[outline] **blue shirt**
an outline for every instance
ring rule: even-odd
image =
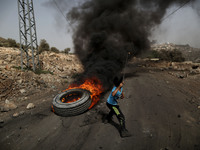
[[[116,91],[118,92],[114,95],[116,96],[112,96],[112,94],[115,90],[117,87],[114,86],[111,93],[110,94],[107,100],[108,103],[112,105],[118,105],[117,99],[121,96],[123,89],[122,87],[121,90],[122,91]]]

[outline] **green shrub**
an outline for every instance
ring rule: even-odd
[[[0,47],[14,47],[19,48],[19,43],[15,43],[17,42],[15,40],[10,38],[6,39],[2,38],[1,36],[0,38]]]
[[[63,52],[63,53],[68,54],[69,54],[69,53],[71,49],[69,48],[65,48]]]
[[[185,61],[185,59],[182,54],[179,50],[175,49],[176,50],[165,51],[167,50],[156,51],[152,51],[151,56],[149,57],[153,58],[151,57],[155,58],[159,58],[161,60],[170,61],[177,62],[181,62]]]
[[[39,53],[41,53],[45,51],[49,51],[50,50],[50,46],[49,45],[45,39],[41,39],[39,47]]]
[[[51,47],[50,51],[57,53],[61,52],[55,47]]]
[[[8,47],[18,47],[18,46],[15,40],[10,38],[7,39]]]
[[[38,75],[43,74],[49,74],[53,75],[53,72],[52,72],[48,70],[36,69],[35,74],[40,74]]]

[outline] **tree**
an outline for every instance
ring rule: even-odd
[[[69,48],[65,48],[64,51],[65,54],[68,54],[69,53],[71,49]]]
[[[19,48],[19,43],[15,43],[17,42],[15,40],[10,38],[6,39],[5,39],[1,37],[0,38],[0,47],[15,47]]]
[[[55,47],[51,47],[50,51],[57,53],[59,53],[59,50]]]
[[[15,40],[10,38],[7,39],[8,45],[8,47],[18,47],[18,46]]]
[[[0,47],[4,47],[6,41],[7,40],[1,37],[0,38]]]
[[[50,50],[50,46],[49,45],[45,39],[41,39],[39,47],[39,53],[41,53],[45,51],[49,51]]]

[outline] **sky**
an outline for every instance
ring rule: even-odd
[[[198,1],[194,4],[190,3],[185,6],[169,17],[164,20],[160,25],[155,27],[152,31],[152,36],[148,38],[151,40],[155,40],[159,43],[164,43],[168,42],[176,44],[188,44],[193,47],[200,48],[200,41],[199,43],[200,35],[200,0],[196,0]],[[50,47],[55,47],[61,50],[70,47],[73,53],[72,32],[69,25],[67,21],[61,13],[53,2],[49,0],[33,0],[34,8],[38,43],[38,45],[41,39],[45,39],[49,43]],[[0,0],[0,37],[6,38],[10,38],[14,39],[19,43],[19,26],[18,13],[17,0]],[[77,6],[80,2],[80,0],[69,0],[63,1],[56,0],[57,4],[65,15],[73,6]],[[178,8],[178,6],[174,6],[168,9],[166,16]]]
[[[168,9],[166,14],[163,21],[159,26],[155,27],[150,38],[151,39],[155,39],[159,43],[163,43],[168,42],[176,44],[180,44],[183,45],[188,44],[193,47],[198,48],[200,48],[200,0],[198,0],[194,3],[190,3],[186,6],[183,7],[170,16],[168,18],[167,16],[176,10],[180,6],[174,6]]]
[[[36,24],[36,28],[38,43],[39,45],[40,39],[44,39],[49,43],[50,47],[56,47],[60,50],[64,50],[64,49],[69,47],[72,48],[73,46],[72,42],[71,33],[68,33],[69,27],[68,23],[65,19],[60,13],[56,6],[52,7],[48,6],[44,3],[50,1],[48,0],[34,0],[33,2],[34,8],[34,12]],[[18,13],[18,9],[17,0],[0,0],[0,37],[7,38],[12,38],[19,42],[19,26]]]

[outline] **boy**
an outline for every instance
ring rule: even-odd
[[[109,114],[107,116],[105,121],[110,122],[112,118],[113,115],[115,114],[118,119],[118,120],[120,124],[120,133],[121,137],[127,137],[131,136],[131,135],[125,127],[125,118],[119,107],[117,100],[120,98],[122,99],[124,98],[123,87],[123,79],[124,78],[120,77],[121,78],[115,77],[113,81],[114,85],[114,86],[107,100],[107,106],[110,110]]]

